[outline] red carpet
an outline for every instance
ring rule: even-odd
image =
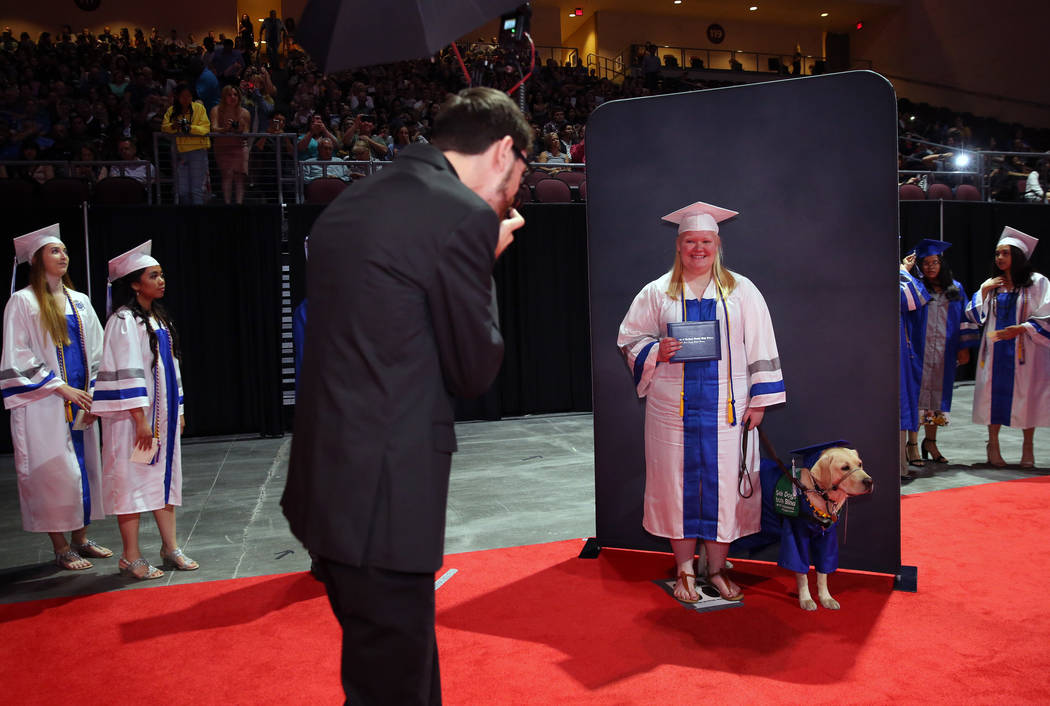
[[[832,590],[843,610],[806,613],[797,607],[792,576],[772,566],[739,561],[734,575],[748,594],[744,608],[696,614],[679,606],[650,581],[666,573],[668,556],[605,550],[597,561],[575,559],[582,542],[573,541],[448,556],[446,566],[459,570],[438,592],[438,626],[446,704],[634,704],[696,702],[759,703],[1050,703],[1050,559],[1046,551],[1050,530],[1050,478],[1035,478],[904,497],[904,563],[919,566],[919,594],[893,592],[888,577],[841,573],[831,576]],[[6,702],[21,704],[105,704],[131,700],[163,704],[328,704],[342,701],[338,681],[339,632],[319,585],[304,573],[32,602],[0,606],[0,671]]]

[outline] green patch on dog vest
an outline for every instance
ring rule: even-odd
[[[782,475],[777,482],[774,490],[773,501],[775,511],[779,514],[790,517],[797,517],[799,514],[799,499],[797,495],[791,479],[787,475]]]

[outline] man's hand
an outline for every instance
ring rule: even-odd
[[[507,217],[501,221],[498,240],[494,256],[498,259],[502,253],[514,240],[513,232],[523,226],[525,222],[524,219],[516,209],[512,208],[508,211]]]

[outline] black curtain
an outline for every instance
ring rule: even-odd
[[[280,206],[184,208],[152,206],[92,207],[88,211],[91,265],[92,300],[101,322],[105,323],[107,260],[146,240],[153,240],[153,253],[164,268],[168,285],[164,302],[173,317],[181,339],[181,364],[185,391],[186,435],[282,434],[282,416],[280,348],[281,219]],[[79,291],[88,291],[82,209],[6,209],[3,228],[10,261],[14,258],[10,238],[58,221],[71,258],[71,277]],[[0,451],[11,451],[9,416],[5,411],[0,432]],[[21,266],[16,287],[26,286],[28,267]],[[10,297],[5,290],[3,304]]]
[[[457,420],[489,419],[530,414],[591,410],[588,322],[586,243],[586,208],[581,204],[527,204],[521,210],[527,224],[516,234],[515,242],[497,262],[494,273],[500,310],[501,328],[506,343],[503,366],[491,389],[475,400],[456,400]],[[323,207],[306,205],[287,208],[290,279],[293,308],[305,295],[303,241]]]
[[[281,272],[281,207],[271,206],[156,207],[93,207],[90,212],[93,282],[105,283],[108,259],[150,238],[153,242],[153,254],[164,268],[168,287],[163,303],[172,314],[180,336],[187,435],[215,435],[253,433],[270,436],[283,433],[280,360]],[[102,313],[105,308],[105,288],[100,286],[93,291],[96,308]]]

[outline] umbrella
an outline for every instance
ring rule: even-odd
[[[464,34],[519,6],[524,0],[387,0],[383,3],[365,2],[361,0],[310,0],[304,10],[296,32],[296,40],[322,69],[329,72],[359,67],[428,57]]]

